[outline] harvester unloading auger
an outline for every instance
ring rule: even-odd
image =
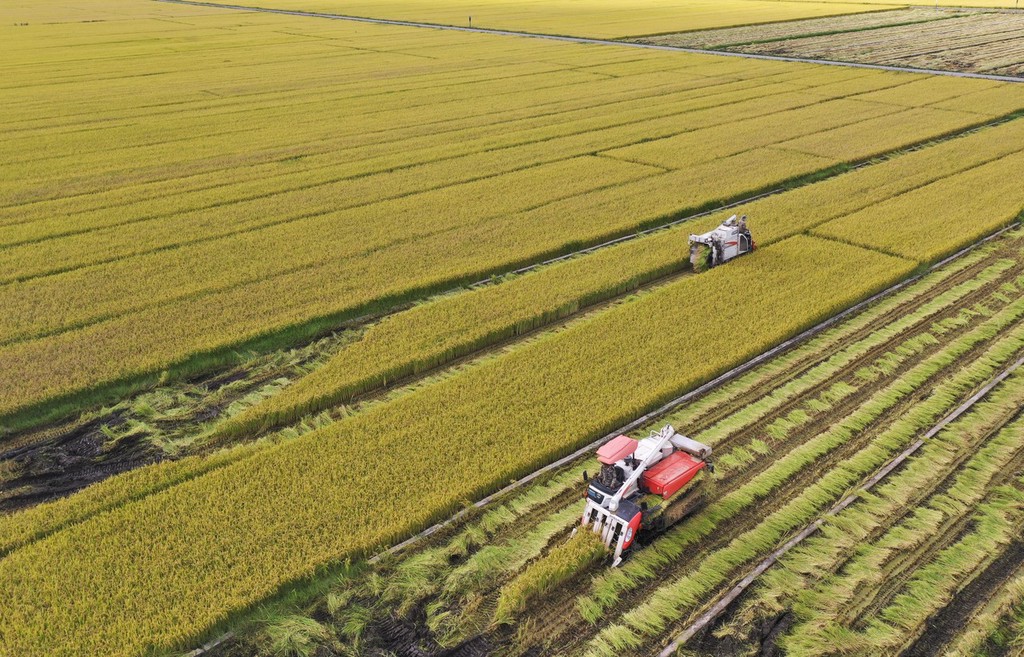
[[[599,448],[597,455],[601,468],[597,476],[588,482],[586,504],[582,519],[582,527],[590,529],[599,535],[607,548],[613,552],[613,567],[618,565],[637,542],[645,543],[701,506],[707,496],[706,483],[698,481],[687,487],[704,469],[713,472],[713,466],[709,459],[712,450],[709,446],[677,433],[670,424],[640,441],[626,436],[618,436]]]
[[[690,261],[695,272],[700,272],[718,265],[755,250],[756,245],[747,226],[746,216],[738,217],[734,214],[717,228],[701,235],[690,235],[689,239],[690,251]]]

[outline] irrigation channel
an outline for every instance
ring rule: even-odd
[[[1014,422],[1024,396],[1018,368],[1024,354],[1024,233],[1017,229],[952,257],[926,274],[858,306],[724,377],[621,429],[638,435],[667,423],[715,448],[719,466],[702,509],[629,558],[619,569],[593,568],[528,607],[511,626],[492,623],[502,587],[561,542],[579,520],[582,471],[595,468],[590,456],[596,444],[533,475],[375,558],[369,572],[344,583],[336,594],[348,602],[328,613],[321,599],[310,612],[348,630],[367,654],[431,655],[654,654],[677,635],[679,645],[708,654],[733,654],[730,648],[708,634],[715,620],[730,619],[748,601],[747,588],[769,566],[822,525],[822,518],[858,509],[865,490],[902,476],[928,455],[929,443],[947,425],[970,421],[986,423],[970,448],[935,470],[935,479],[902,508],[902,514],[945,489],[961,463],[996,439],[1000,428]],[[907,561],[886,592],[866,593],[858,619],[867,619],[891,603],[914,571],[971,529],[969,512],[937,533],[931,546]],[[247,633],[227,641],[211,654],[245,654]],[[994,413],[989,401],[1009,397],[1011,402]],[[1024,450],[1017,449],[1008,460],[1024,467]],[[761,639],[733,638],[733,647]],[[778,614],[759,622],[778,624]]]
[[[269,13],[283,15],[334,20],[340,20],[385,25],[454,31],[515,37],[536,38],[571,43],[639,48],[653,50],[787,62],[815,64],[896,72],[920,73],[944,76],[1022,83],[1024,79],[1012,76],[896,66],[809,58],[724,51],[617,40],[602,39],[506,30],[365,17],[341,14],[217,3],[198,0],[153,0],[158,2],[214,8],[237,11]]]

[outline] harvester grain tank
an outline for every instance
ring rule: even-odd
[[[698,508],[707,496],[706,486],[699,481],[687,486],[705,470],[713,472],[710,447],[677,433],[670,424],[659,431],[639,441],[624,435],[616,437],[598,449],[597,456],[601,466],[598,476],[588,482],[582,526],[599,534],[613,555],[613,566],[617,566],[628,552],[638,543],[644,543]]]
[[[716,266],[755,250],[756,245],[748,228],[746,216],[738,217],[734,215],[713,230],[700,235],[691,234],[689,238],[690,254],[690,260],[695,271],[699,272]]]

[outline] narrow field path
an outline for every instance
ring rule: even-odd
[[[607,45],[694,54],[825,65],[899,72],[926,74],[1007,82],[1024,83],[1024,79],[1012,76],[927,69],[785,56],[731,52],[603,39],[470,27],[388,19],[383,19],[319,12],[279,9],[208,2],[197,0],[154,0],[158,2],[240,11],[269,13],[293,16],[351,21],[386,25],[434,29],[505,36],[527,37],[582,44]]]

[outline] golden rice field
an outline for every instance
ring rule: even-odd
[[[42,411],[61,411],[168,371],[184,372],[231,355],[230,349],[304,335],[329,323],[508,269],[794,179],[992,120],[1024,106],[1022,90],[993,82],[924,77],[570,45],[510,37],[452,33],[140,3],[124,21],[34,23],[31,5],[7,6],[10,56],[5,58],[4,175],[0,185],[0,303],[6,311],[0,322],[0,416],[21,421]],[[85,4],[77,10],[104,17],[105,6]],[[218,68],[197,63],[218,56]]]
[[[0,609],[4,651],[17,654],[140,654],[150,649],[172,648],[270,594],[286,582],[312,575],[318,568],[393,541],[492,488],[493,484],[524,473],[677,392],[727,367],[739,354],[723,348],[712,358],[703,350],[716,340],[732,343],[730,333],[741,325],[748,336],[743,355],[752,356],[786,336],[907,274],[914,263],[854,247],[823,248],[820,238],[798,237],[765,249],[763,255],[681,282],[601,317],[470,370],[459,376],[295,441],[288,442],[156,494],[96,516],[0,559],[0,578],[9,603]],[[704,302],[699,290],[714,283],[738,286],[733,310],[707,322],[697,311]],[[701,367],[677,368],[687,349],[696,349]],[[444,435],[451,450],[429,450],[437,435]],[[784,322],[774,310],[779,304],[789,304]],[[683,330],[668,331],[686,317],[694,318]],[[577,394],[580,389],[590,391],[584,404]],[[416,495],[394,495],[395,490],[417,491]],[[651,345],[647,350],[628,349],[635,344]]]
[[[29,440],[55,440],[104,416],[101,405],[245,361],[244,352],[283,351],[334,330],[331,349],[303,366],[298,380],[275,381],[238,408],[217,408],[196,442],[166,450],[167,461],[112,476],[66,498],[0,516],[0,656],[152,656],[188,650],[287,591],[370,556],[943,258],[1019,220],[1024,207],[1024,87],[992,81],[763,61],[129,0],[117,5],[89,0],[58,6],[17,1],[0,6],[0,354],[0,439],[22,450]],[[936,285],[908,295],[906,317],[887,316],[888,302],[851,323],[849,349],[826,356],[866,365],[815,400],[819,410],[854,394],[857,381],[899,375],[856,412],[897,413],[903,395],[946,371],[959,374],[914,411],[929,419],[934,399],[951,404],[1019,350],[1019,233],[926,279]],[[548,3],[474,2],[273,5],[450,24],[471,13],[476,26],[612,37],[818,17],[877,9],[876,5],[763,0]],[[784,538],[783,526],[770,519],[715,551],[698,577],[674,580],[608,628],[579,634],[577,654],[608,654],[663,635],[674,609],[690,605],[759,547]],[[601,551],[580,538],[545,562],[525,555],[495,598],[497,626],[507,624],[601,559]],[[687,270],[687,234],[711,229],[732,213],[749,214],[759,248],[753,254],[696,276]],[[763,440],[722,459],[725,474],[759,462],[782,469],[840,447],[854,431],[824,425],[775,466]],[[841,621],[820,631],[812,619],[843,615],[809,593],[790,646],[805,651]],[[739,488],[686,531],[696,536],[761,494]],[[982,492],[994,531],[976,549],[1003,543],[1016,523]],[[862,470],[836,470],[805,494],[847,491]],[[577,513],[569,508],[535,530],[538,551]],[[694,219],[612,246],[603,242],[694,215]],[[885,356],[876,350],[920,322],[929,325]],[[613,601],[599,592],[580,603],[583,615]],[[858,645],[890,647],[897,638],[868,633]],[[627,584],[595,578],[594,591],[622,593]],[[804,370],[787,387],[841,372]],[[0,459],[0,493],[19,467]],[[646,562],[632,562],[640,580],[653,573]],[[770,402],[751,396],[749,414]],[[879,455],[855,463],[867,473]]]
[[[549,34],[609,39],[674,31],[706,29],[746,24],[793,20],[878,10],[877,6],[859,2],[806,2],[798,0],[644,0],[626,5],[613,0],[557,0],[553,2],[530,0],[523,2],[508,0],[447,0],[440,2],[425,0],[387,0],[383,2],[346,2],[335,0],[262,0],[230,3],[225,1],[217,3],[271,8],[332,13],[354,16]]]

